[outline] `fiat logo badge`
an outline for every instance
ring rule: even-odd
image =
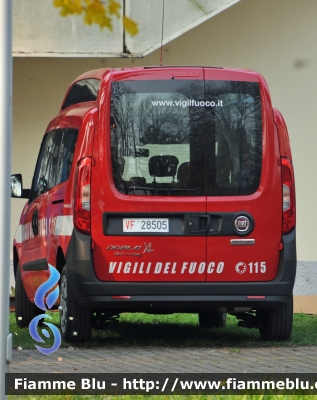
[[[247,232],[250,228],[251,223],[249,218],[248,217],[244,215],[239,215],[234,221],[234,226],[237,232],[243,233]]]

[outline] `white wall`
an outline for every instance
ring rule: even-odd
[[[269,84],[274,106],[280,109],[286,120],[290,135],[295,167],[297,196],[297,215],[298,259],[304,261],[317,261],[317,247],[315,243],[315,227],[317,223],[317,214],[315,210],[315,200],[317,196],[317,187],[314,174],[317,168],[314,162],[317,145],[317,139],[315,123],[316,103],[314,96],[317,85],[317,76],[315,72],[317,64],[317,26],[316,22],[317,8],[317,1],[309,0],[244,0],[166,45],[163,52],[163,64],[168,65],[192,65],[223,66],[255,69],[262,73]],[[103,67],[115,67],[139,65],[158,65],[160,57],[158,50],[143,59],[51,58],[14,58],[13,131],[13,151],[12,172],[23,172],[25,187],[30,185],[41,137],[49,121],[58,111],[67,87],[74,78],[86,70]],[[12,213],[11,236],[13,237],[24,201],[13,199],[12,204]]]

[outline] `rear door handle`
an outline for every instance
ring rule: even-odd
[[[193,230],[189,232],[192,234],[207,234],[209,232],[210,228],[210,224],[211,220],[210,215],[206,214],[207,215],[196,214],[198,215],[191,215],[191,218],[197,218],[201,219],[202,218],[206,219],[206,224],[204,229],[198,230]]]

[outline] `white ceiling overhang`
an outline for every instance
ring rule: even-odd
[[[164,0],[138,0],[119,0],[126,15],[135,20],[139,26],[139,33],[132,38],[124,31],[121,20],[115,19],[112,33],[105,29],[101,30],[98,26],[89,26],[84,24],[81,16],[60,17],[58,10],[52,6],[52,0],[13,0],[13,56],[20,57],[131,57],[142,57],[161,47],[163,23],[163,45],[167,43],[235,4],[241,0]],[[164,25],[163,22],[163,4],[164,6]]]

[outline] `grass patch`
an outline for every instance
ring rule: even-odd
[[[238,327],[236,318],[228,314],[227,323],[226,328],[210,329],[203,329],[198,326],[198,314],[151,315],[140,313],[123,313],[120,317],[119,323],[102,330],[92,329],[92,337],[90,341],[82,345],[88,348],[102,346],[118,347],[130,346],[145,347],[153,346],[176,347],[228,347],[238,352],[239,348],[252,347],[301,346],[317,345],[317,315],[294,314],[293,332],[290,340],[286,342],[266,342],[261,340],[257,329],[249,329]],[[15,321],[15,315],[11,312],[10,319],[10,331],[13,335],[13,348],[23,347],[23,349],[34,348],[35,341],[31,338],[28,328],[18,328]],[[51,320],[47,319],[46,322],[50,322],[59,327],[59,313],[49,313]],[[47,347],[51,346],[53,342],[53,337],[51,342],[42,336]],[[63,341],[62,346],[67,347],[71,345]]]

